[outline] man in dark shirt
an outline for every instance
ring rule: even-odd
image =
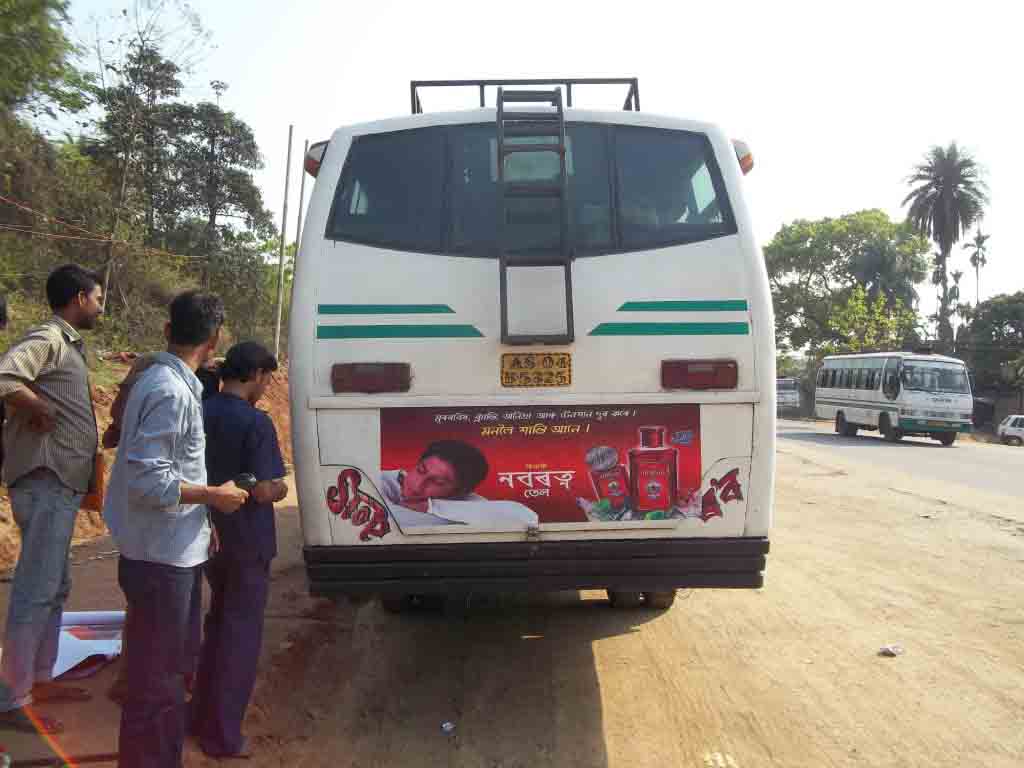
[[[269,416],[255,407],[271,381],[278,362],[266,348],[254,342],[244,342],[231,347],[221,368],[222,390],[204,403],[207,469],[211,484],[225,477],[225,482],[247,472],[257,479],[249,500],[234,516],[211,512],[219,538],[219,551],[204,567],[213,594],[205,623],[196,688],[193,699],[193,729],[205,754],[216,757],[241,757],[249,755],[240,729],[255,682],[269,585],[270,562],[277,552],[273,503],[286,497],[285,470],[274,426]]]

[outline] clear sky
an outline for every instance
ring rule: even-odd
[[[1024,289],[1024,239],[1014,229],[1014,206],[1023,199],[1024,163],[1021,141],[1024,4],[1007,0],[913,0],[677,2],[642,0],[616,4],[574,0],[511,3],[294,0],[193,0],[216,45],[192,79],[187,99],[213,98],[205,83],[216,78],[231,85],[221,102],[252,126],[267,163],[257,177],[268,206],[280,219],[288,125],[295,125],[288,236],[294,237],[302,141],[326,139],[341,124],[407,114],[411,79],[638,76],[643,110],[716,122],[751,145],[757,165],[746,181],[758,237],[766,244],[781,225],[797,218],[821,218],[876,207],[902,218],[907,173],[932,145],[957,140],[986,168],[991,201],[981,228],[989,234],[989,265],[981,274],[981,297]],[[88,17],[117,11],[131,0],[71,0],[76,30],[89,38]],[[625,92],[594,90],[573,92],[578,106],[619,108]],[[477,94],[468,90],[452,99],[424,96],[424,109],[475,107]],[[963,295],[974,300],[975,284],[966,253],[956,249],[953,267],[964,269]],[[922,312],[934,311],[934,288],[921,285]]]

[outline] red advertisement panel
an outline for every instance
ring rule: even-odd
[[[695,405],[590,405],[567,407],[485,408],[395,408],[381,411],[381,492],[399,526],[460,523],[480,527],[504,527],[534,523],[657,520],[700,515],[699,491],[701,482],[699,407]]]

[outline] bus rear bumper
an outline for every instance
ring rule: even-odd
[[[304,552],[311,595],[322,597],[377,594],[461,594],[495,592],[545,592],[582,589],[607,589],[641,591],[661,591],[679,588],[762,588],[769,541],[765,536],[744,538],[569,541],[372,546],[306,546]]]

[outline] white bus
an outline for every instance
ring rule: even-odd
[[[328,596],[380,594],[393,609],[409,595],[440,594],[460,598],[473,592],[605,589],[615,605],[667,608],[679,587],[761,587],[769,544],[774,478],[775,407],[773,318],[767,276],[743,194],[743,173],[753,165],[748,149],[711,124],[641,113],[636,79],[599,82],[629,86],[627,105],[621,112],[572,109],[572,89],[596,80],[413,82],[413,115],[341,128],[307,154],[306,167],[316,180],[297,257],[289,333],[294,455],[311,593]],[[420,97],[424,89],[451,85],[479,89],[481,109],[424,114]]]
[[[780,413],[784,411],[799,411],[801,406],[801,398],[800,383],[798,379],[785,377],[787,378],[778,378],[776,382],[777,412]]]
[[[815,396],[815,411],[819,418],[834,420],[836,433],[845,436],[855,436],[860,429],[877,430],[889,441],[895,442],[908,435],[927,436],[951,447],[959,433],[972,432],[973,399],[968,374],[963,362],[955,358],[923,353],[890,352],[826,357],[817,377]]]

